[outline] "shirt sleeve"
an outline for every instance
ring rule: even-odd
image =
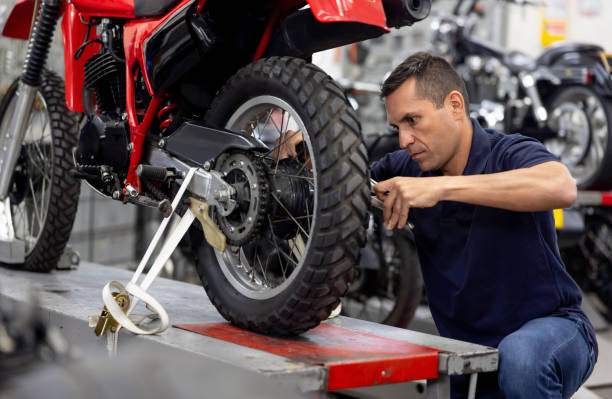
[[[408,154],[405,150],[399,150],[387,154],[378,161],[371,164],[371,175],[374,180],[379,181],[383,181],[398,176],[412,176],[415,174],[412,170],[413,163]]]
[[[544,145],[535,139],[517,134],[508,135],[505,145],[503,147],[501,157],[499,157],[501,171],[532,167],[545,162],[554,161],[559,161],[559,159],[549,152]]]

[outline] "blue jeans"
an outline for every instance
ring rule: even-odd
[[[593,350],[587,340],[582,320],[571,317],[550,317],[537,318],[526,323],[518,330],[505,337],[499,344],[499,367],[497,373],[479,374],[476,392],[476,398],[489,399],[510,399],[527,398],[531,399],[548,398],[570,398],[590,375],[595,363]],[[468,387],[468,378],[462,377],[452,379],[451,385],[453,399],[467,397]]]

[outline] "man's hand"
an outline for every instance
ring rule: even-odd
[[[435,206],[442,199],[442,186],[435,183],[441,183],[441,179],[436,177],[432,178],[425,177],[421,178],[407,177],[397,177],[380,182],[373,187],[377,197],[384,203],[384,209],[383,214],[387,230],[391,230],[395,228],[404,228],[407,223],[408,215],[410,208],[423,208]]]
[[[295,132],[289,129],[286,133],[281,133],[280,137],[275,140],[273,155],[274,159],[279,160],[291,157],[297,157],[296,147],[299,143],[304,141],[304,139],[301,131]]]

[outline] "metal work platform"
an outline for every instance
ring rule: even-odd
[[[493,371],[497,370],[498,356],[496,349],[345,317],[337,317],[298,337],[290,339],[272,338],[238,329],[226,323],[211,304],[200,286],[158,278],[149,291],[168,311],[173,327],[157,336],[137,336],[122,331],[118,341],[118,358],[124,353],[170,353],[203,369],[230,367],[239,375],[247,375],[257,380],[276,382],[295,393],[338,391],[359,397],[359,389],[374,385],[395,385],[419,379],[421,388],[427,379],[427,389],[420,397],[437,398],[449,398],[449,376]],[[84,357],[105,358],[106,338],[96,337],[88,324],[88,316],[99,314],[102,306],[101,289],[110,280],[128,282],[133,272],[82,262],[78,270],[56,271],[50,274],[30,273],[0,268],[0,301],[27,302],[32,292],[38,297],[39,304],[50,324],[59,326],[71,345],[79,349]],[[187,377],[178,373],[174,377],[178,379]],[[388,392],[383,395],[388,398],[395,396]],[[402,397],[410,397],[404,389]],[[137,308],[135,313],[147,312]]]

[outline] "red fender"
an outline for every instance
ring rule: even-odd
[[[8,37],[25,40],[29,39],[30,28],[35,4],[35,0],[20,0],[15,4],[8,17],[2,32],[2,35]]]
[[[66,10],[61,24],[62,30],[64,57],[65,83],[65,91],[66,103],[69,109],[78,112],[83,112],[82,97],[82,92],[84,81],[84,65],[93,55],[97,54],[101,47],[101,43],[92,43],[87,46],[78,60],[73,59],[77,50],[83,43],[87,28],[80,20],[80,15],[73,2],[67,4]],[[90,40],[96,36],[95,29],[90,34]]]
[[[382,4],[382,0],[307,0],[314,15],[319,22],[359,22],[377,26],[388,30],[384,9]]]

